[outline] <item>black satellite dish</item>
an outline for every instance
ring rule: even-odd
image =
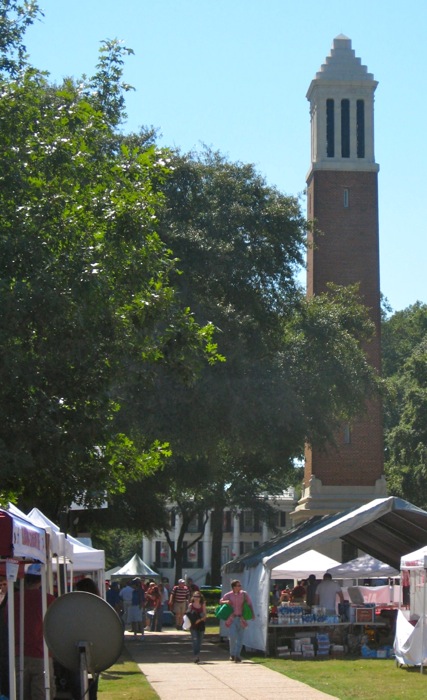
[[[105,600],[94,594],[81,591],[75,591],[63,595],[56,599],[47,610],[44,620],[44,634],[48,648],[59,663],[69,670],[83,672],[98,673],[108,668],[115,663],[121,653],[123,645],[123,625],[117,613]]]

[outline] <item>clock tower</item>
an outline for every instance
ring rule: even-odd
[[[311,123],[311,165],[307,178],[307,218],[314,221],[316,232],[310,236],[307,262],[307,293],[309,297],[324,292],[329,281],[341,285],[358,284],[363,303],[368,307],[370,316],[375,326],[375,337],[366,347],[368,361],[380,372],[380,304],[377,176],[379,168],[374,155],[374,94],[377,84],[373,76],[355,55],[348,37],[340,35],[334,39],[331,51],[310,85],[307,96],[310,103]],[[383,469],[383,433],[381,404],[371,401],[365,414],[349,425],[344,425],[335,438],[337,443],[322,449],[314,445],[306,450],[303,494],[292,516],[293,522],[298,523],[314,515],[335,513],[387,495]]]

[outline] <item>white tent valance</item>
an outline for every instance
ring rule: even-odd
[[[314,550],[310,550],[272,569],[271,574],[271,579],[302,579],[307,578],[310,574],[314,574],[317,578],[321,578],[328,569],[339,564],[339,562]]]

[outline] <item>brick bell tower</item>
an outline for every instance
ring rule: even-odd
[[[367,355],[372,365],[380,370],[380,304],[377,176],[379,169],[374,156],[374,94],[377,83],[351,47],[351,40],[342,34],[334,39],[331,52],[311,83],[307,94],[311,115],[311,165],[307,179],[307,219],[315,221],[318,233],[311,237],[307,260],[307,297],[325,291],[328,282],[344,285],[359,284],[360,292],[376,328],[376,335],[367,348]],[[322,450],[315,446],[306,450],[303,495],[291,517],[295,524],[315,515],[338,512],[387,495],[383,469],[383,432],[381,407],[379,403],[369,403],[366,415],[349,425],[343,425],[335,443]]]

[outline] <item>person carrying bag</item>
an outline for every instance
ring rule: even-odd
[[[236,663],[241,662],[241,651],[243,644],[243,634],[248,624],[247,620],[255,618],[252,602],[248,593],[242,590],[241,584],[239,580],[233,580],[231,583],[231,590],[220,599],[220,604],[226,604],[230,605],[233,611],[226,621],[225,624],[229,632],[230,660]]]

